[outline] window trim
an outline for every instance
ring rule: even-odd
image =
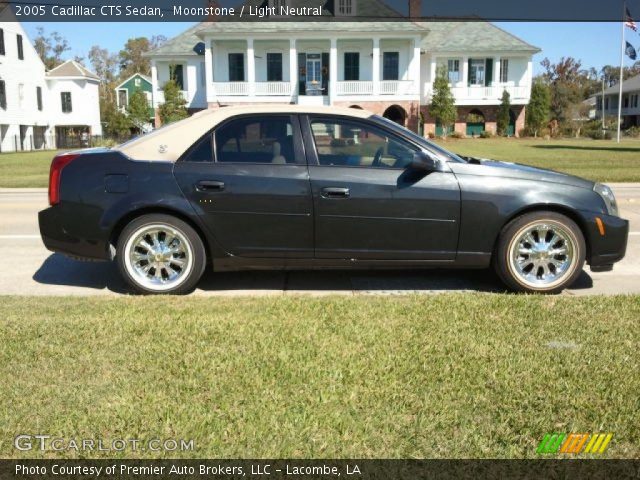
[[[389,137],[406,144],[417,151],[424,151],[424,148],[418,144],[386,127],[385,125],[368,119],[356,118],[344,115],[316,114],[306,114],[302,116],[301,125],[305,140],[305,148],[307,152],[309,165],[318,167],[329,168],[337,168],[385,170],[402,171],[406,170],[406,167],[372,166],[348,165],[324,165],[320,164],[316,145],[311,126],[314,121],[334,121],[341,120],[353,123],[360,123],[383,132]]]
[[[500,61],[500,78],[497,80],[501,83],[507,83],[509,82],[508,78],[509,68],[509,58],[501,58]]]
[[[127,88],[118,88],[117,91],[116,102],[118,109],[123,109],[121,108],[127,109],[129,104],[129,92]],[[126,105],[121,105],[119,99],[120,101],[120,92],[121,92],[124,91],[126,95],[125,94],[125,99]]]
[[[461,77],[460,58],[447,58],[447,79],[449,83],[453,85],[461,82]],[[457,79],[454,81],[451,80],[451,76],[452,72],[457,74]],[[450,67],[451,64],[455,68],[457,64],[457,68],[453,70]]]

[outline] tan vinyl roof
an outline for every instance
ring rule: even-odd
[[[338,114],[346,115],[358,118],[365,118],[375,115],[368,111],[358,109],[339,107],[293,105],[253,105],[243,106],[232,106],[202,111],[186,119],[173,123],[114,148],[134,160],[149,161],[169,161],[174,162],[192,145],[206,133],[218,124],[230,117],[238,115],[251,114],[278,113],[293,113]]]
[[[51,78],[62,77],[83,77],[95,80],[100,80],[98,76],[84,67],[83,65],[73,60],[69,60],[54,68],[46,73],[47,77]]]

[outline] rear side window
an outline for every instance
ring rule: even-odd
[[[226,163],[292,164],[296,163],[294,144],[293,127],[289,116],[254,116],[232,120],[215,130],[215,143],[216,161]]]
[[[209,133],[203,138],[198,141],[187,153],[183,158],[182,161],[191,162],[210,162],[213,160],[212,147],[212,135]]]

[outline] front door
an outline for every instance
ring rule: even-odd
[[[313,227],[312,204],[308,171],[302,147],[298,120],[295,116],[266,114],[235,117],[225,122],[198,142],[175,164],[174,175],[180,187],[224,251],[236,256],[271,258],[304,258],[313,256]]]
[[[322,58],[320,53],[308,53],[306,56],[306,95],[322,95]]]
[[[302,127],[305,131],[305,147],[311,158],[309,168],[313,194],[315,218],[315,255],[319,258],[386,260],[454,260],[456,253],[460,213],[460,193],[456,177],[450,172],[422,172],[408,168],[419,147],[370,120],[357,120],[336,116],[303,117]]]

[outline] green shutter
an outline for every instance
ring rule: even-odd
[[[304,75],[300,72],[304,71],[306,72],[306,53],[298,53],[298,59],[299,81],[299,95],[306,95],[306,75]]]
[[[492,81],[493,73],[493,60],[492,58],[488,58],[486,59],[485,68],[485,86],[490,86]]]
[[[471,76],[471,59],[469,58],[467,62],[467,86],[470,86],[471,84],[470,80]]]

